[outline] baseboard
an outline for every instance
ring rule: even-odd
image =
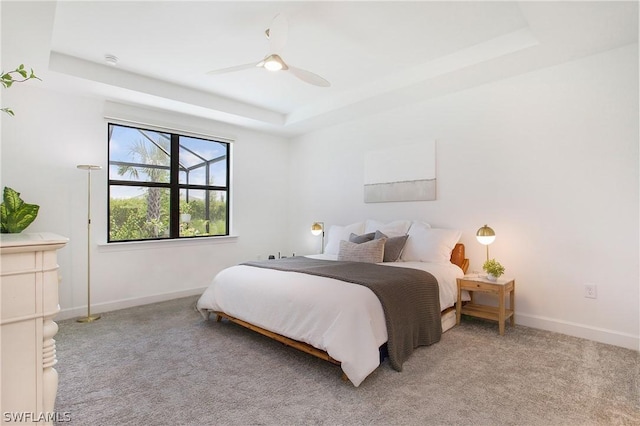
[[[526,326],[539,329],[556,332],[572,336],[582,338],[635,350],[640,352],[640,336],[635,336],[627,333],[623,333],[612,330],[595,327],[539,316],[517,313],[516,316],[516,324],[520,324]]]
[[[170,300],[179,298],[199,295],[203,293],[206,287],[197,288],[136,298],[124,299],[91,305],[91,314],[97,314],[122,309]],[[56,321],[64,320],[88,315],[87,314],[87,309],[85,305],[84,307],[62,309],[55,318]]]

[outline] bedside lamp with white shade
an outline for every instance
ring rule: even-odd
[[[322,222],[314,222],[311,227],[311,233],[315,236],[322,235],[321,252],[322,253],[324,253],[324,223]]]
[[[495,238],[495,233],[493,229],[489,227],[485,224],[484,226],[479,229],[476,234],[476,239],[477,237],[478,242],[486,246],[486,250],[487,262],[489,259],[489,245],[494,242]]]

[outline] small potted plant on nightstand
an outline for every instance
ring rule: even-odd
[[[487,279],[491,281],[495,281],[504,273],[505,269],[501,264],[494,259],[491,259],[486,261],[483,265],[483,270],[487,272]]]

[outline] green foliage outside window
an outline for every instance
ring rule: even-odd
[[[146,197],[122,199],[112,199],[110,203],[110,240],[115,241],[147,239],[162,237],[168,229],[169,224],[168,213],[168,196],[160,198],[165,198],[164,203],[161,199],[160,205],[165,204],[164,208],[161,207],[159,212],[155,217],[149,218],[148,211],[148,205]],[[161,215],[161,211],[167,212]]]
[[[110,161],[109,242],[172,238],[228,235],[228,178],[226,174],[228,169],[228,144],[166,133],[116,125],[109,125]],[[175,167],[171,159],[172,147],[178,148],[180,182],[171,182],[171,167]],[[171,206],[171,191],[179,192],[180,201],[178,205]],[[180,218],[179,228],[171,230],[171,215],[175,218]],[[215,185],[216,181],[225,182],[221,185]]]

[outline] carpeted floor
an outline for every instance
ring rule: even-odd
[[[496,323],[465,318],[462,325],[445,333],[438,344],[418,349],[405,364],[402,372],[396,372],[385,362],[357,388],[341,380],[340,368],[227,322],[206,321],[192,308],[197,298],[192,297],[102,314],[102,320],[89,324],[81,324],[72,320],[60,321],[57,342],[59,385],[56,408],[59,418],[70,419],[74,425],[295,425],[303,424],[365,425],[640,425],[640,357],[639,352],[521,326],[508,327],[504,336],[499,336]]]

